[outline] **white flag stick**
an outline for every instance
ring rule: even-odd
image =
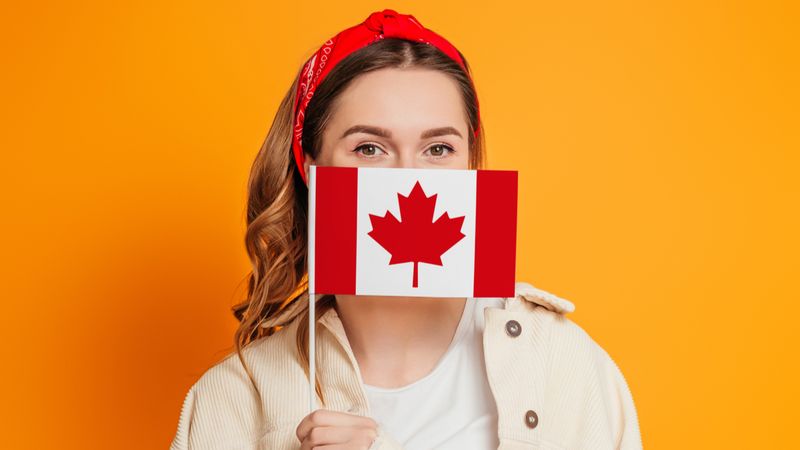
[[[308,351],[309,357],[309,413],[313,412],[316,408],[315,373],[315,327],[316,323],[315,316],[314,279],[314,244],[315,204],[315,166],[310,164],[308,176],[308,213],[307,236],[307,244],[308,252],[307,259],[309,315],[309,347]]]
[[[316,395],[315,388],[315,319],[315,302],[313,293],[311,292],[311,288],[309,288],[309,400],[309,413],[314,411],[316,408],[316,403],[315,399]]]

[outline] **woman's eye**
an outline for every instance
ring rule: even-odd
[[[372,144],[365,144],[355,148],[354,152],[358,152],[365,156],[373,156],[377,155],[381,151],[376,145]]]
[[[452,148],[446,145],[442,144],[437,144],[429,147],[429,151],[432,156],[437,157],[442,157],[449,153],[455,152]]]

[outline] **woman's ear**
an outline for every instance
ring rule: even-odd
[[[304,172],[306,175],[306,180],[308,180],[309,169],[310,165],[315,164],[314,160],[310,154],[304,152],[304,157],[303,168]],[[308,181],[306,181],[306,184],[308,184]]]

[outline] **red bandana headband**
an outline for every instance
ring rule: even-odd
[[[372,13],[363,23],[344,30],[323,44],[304,66],[298,83],[294,108],[294,129],[292,143],[292,149],[295,161],[303,180],[308,181],[303,167],[304,155],[301,142],[306,109],[317,87],[334,66],[353,52],[384,38],[400,38],[405,40],[422,42],[435,46],[460,65],[469,76],[463,61],[456,48],[445,39],[434,32],[425,28],[411,15],[400,14],[390,8],[382,11]],[[478,128],[473,133],[478,136]]]

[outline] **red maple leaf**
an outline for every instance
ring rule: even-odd
[[[373,229],[367,234],[392,255],[389,264],[413,262],[413,288],[418,287],[418,263],[422,262],[442,266],[441,255],[466,236],[460,231],[464,220],[464,216],[450,218],[446,211],[434,222],[433,217],[437,194],[427,197],[418,180],[407,197],[397,193],[402,222],[393,216],[388,210],[383,217],[368,214]]]

